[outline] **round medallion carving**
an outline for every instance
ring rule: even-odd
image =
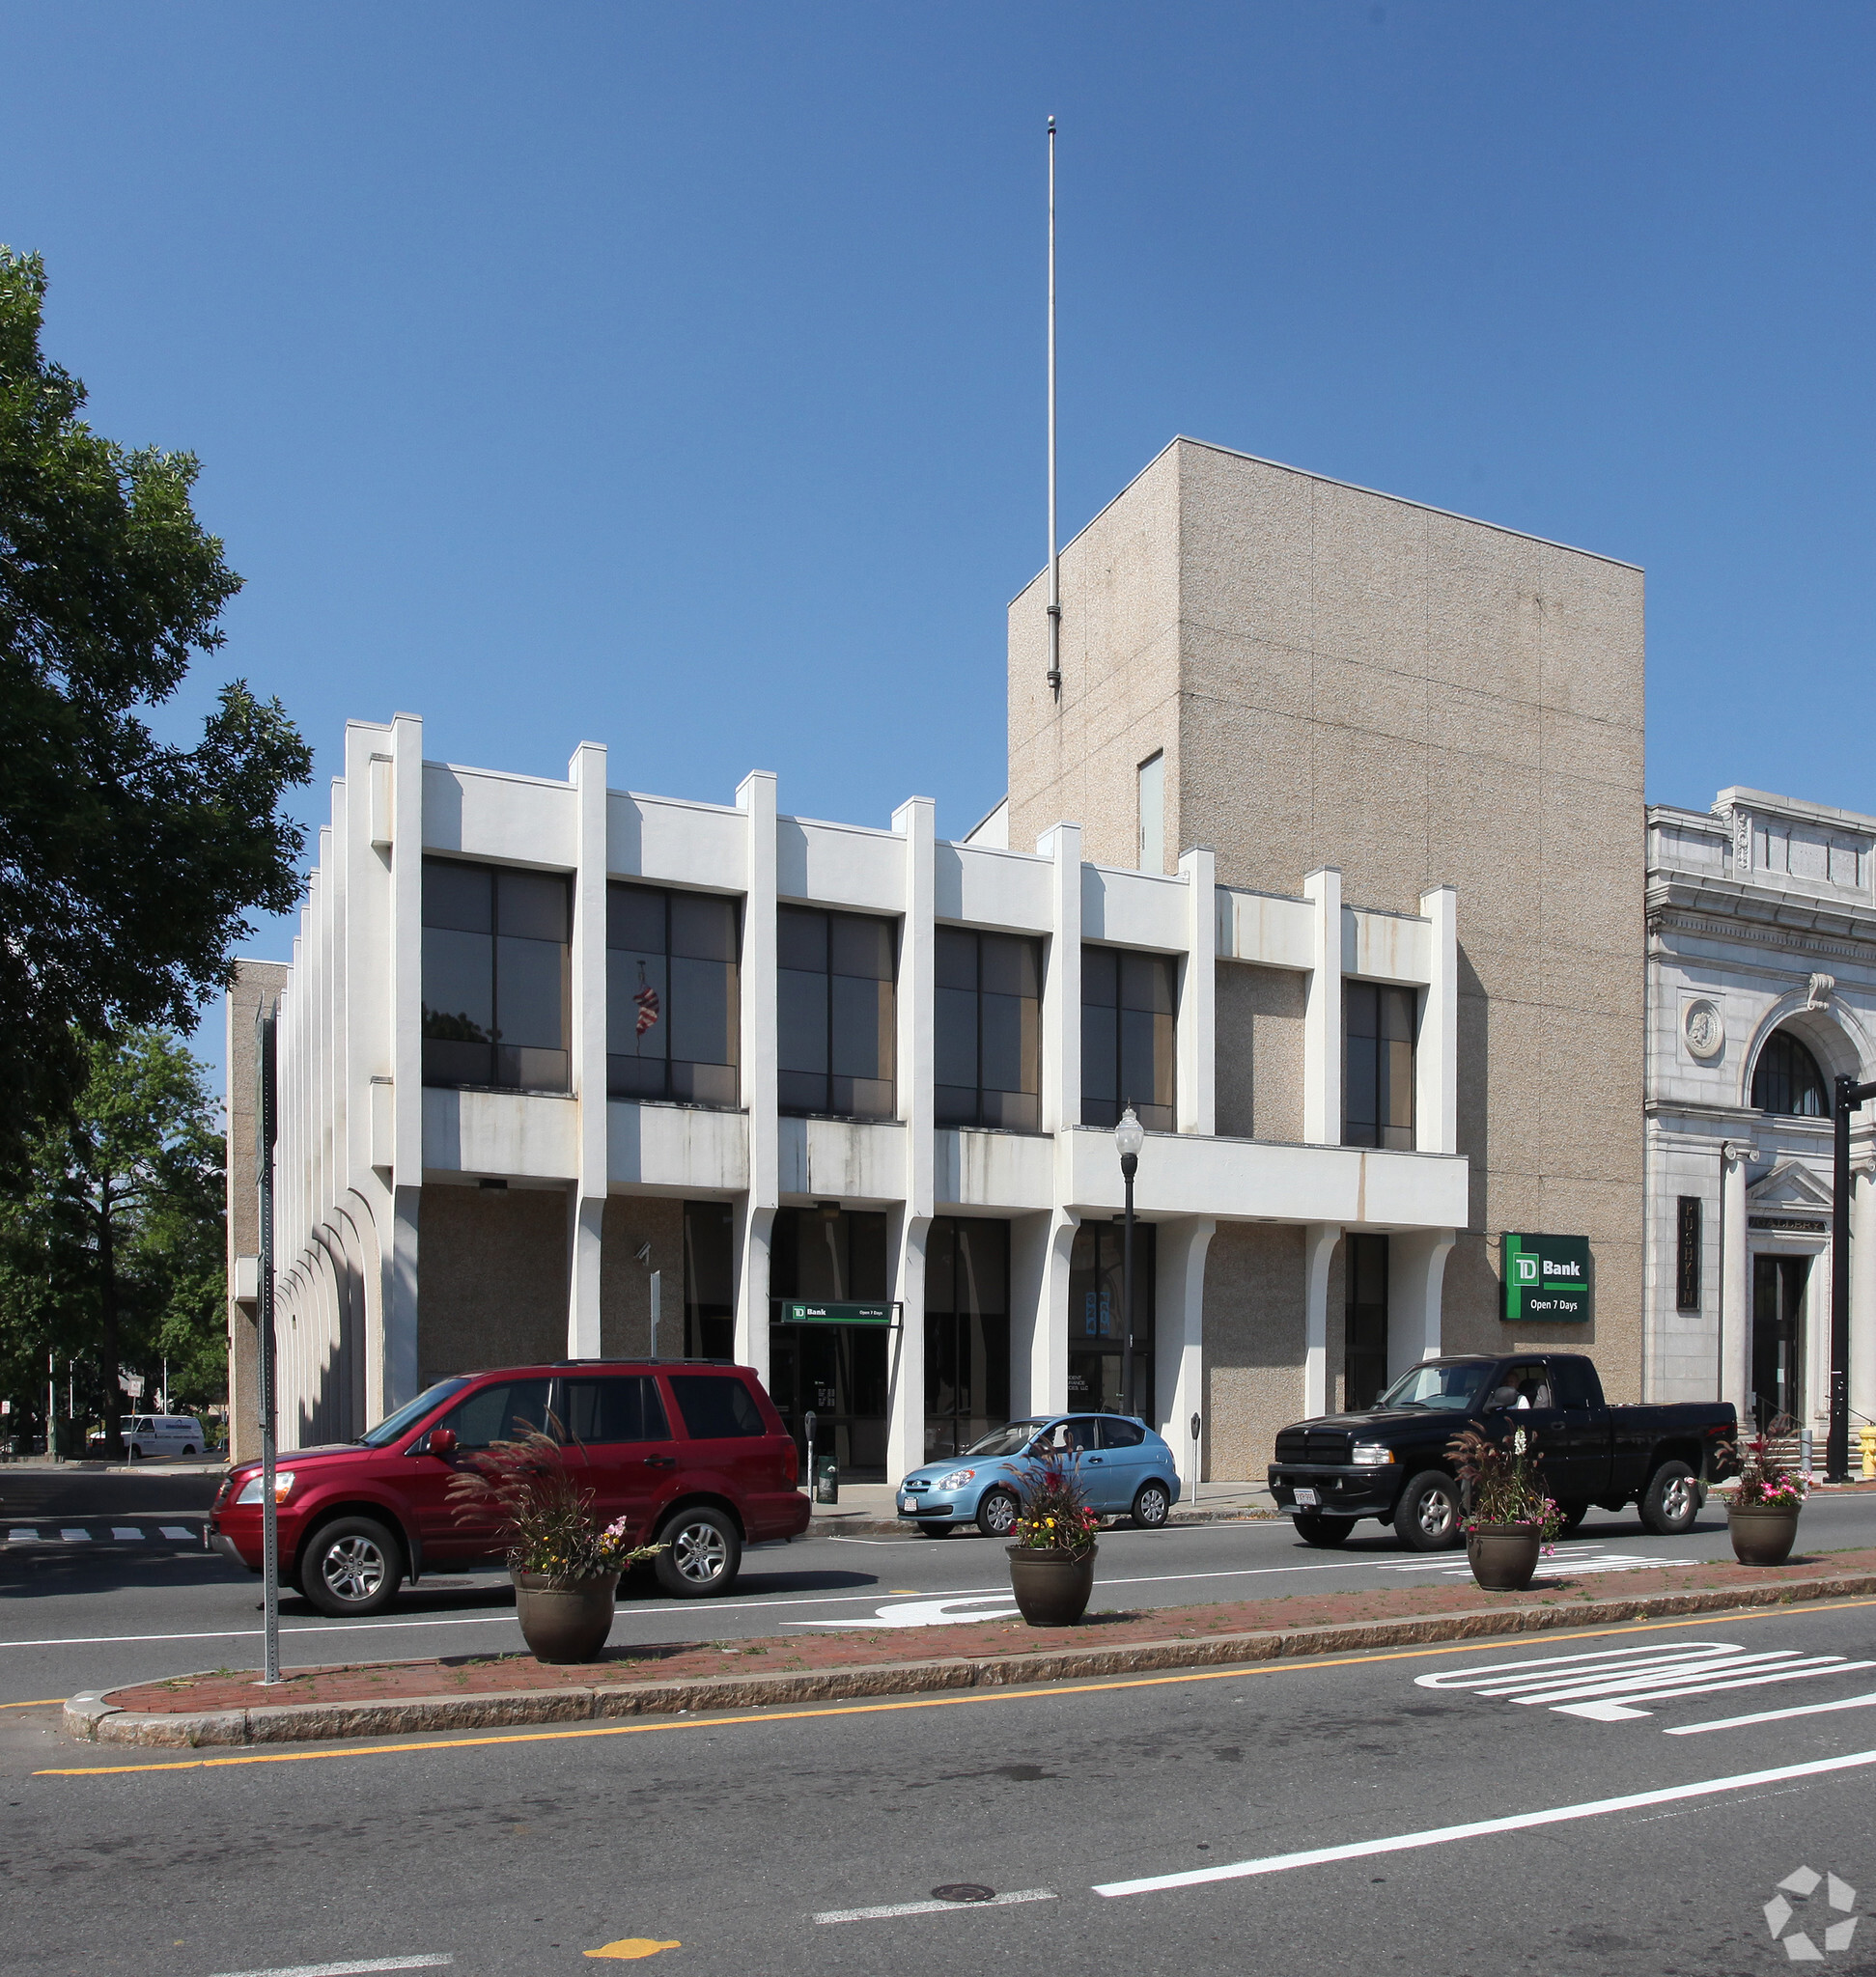
[[[1726,1041],[1723,1019],[1719,1009],[1712,1001],[1700,999],[1690,1002],[1684,1011],[1683,1023],[1684,1036],[1691,1051],[1696,1058],[1709,1059],[1719,1054]]]

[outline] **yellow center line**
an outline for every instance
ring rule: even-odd
[[[65,1698],[52,1698],[34,1701],[26,1701],[0,1703],[0,1709],[14,1709],[54,1707],[62,1706]]]
[[[659,1720],[327,1749],[313,1749],[151,1763],[45,1768],[30,1774],[37,1777],[79,1777],[296,1763],[729,1727],[1030,1700],[1284,1674],[1475,1652],[1479,1650],[1738,1623],[1748,1620],[1796,1617],[1876,1606],[1876,1600],[1865,1597],[1832,1602],[1736,1610],[1727,1613],[1586,1629],[1548,1629],[1537,1634],[1473,1636],[1450,1643],[1329,1657],[1287,1660],[1083,1683],[972,1690],[962,1694],[733,1714],[703,1714]]]

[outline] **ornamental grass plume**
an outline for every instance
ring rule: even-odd
[[[1078,1474],[1078,1455],[1073,1453],[1042,1456],[1021,1485],[1020,1512],[1010,1534],[1016,1545],[1026,1549],[1066,1551],[1075,1559],[1084,1558],[1093,1550],[1101,1519],[1090,1504]]]
[[[560,1423],[548,1415],[549,1433],[523,1425],[518,1439],[492,1441],[486,1449],[463,1451],[447,1494],[458,1522],[493,1521],[495,1536],[513,1572],[566,1582],[607,1576],[659,1552],[660,1545],[632,1546],[629,1518],[622,1517],[602,1526],[593,1510],[593,1491],[577,1484],[568,1467],[570,1444],[561,1438]],[[584,1464],[588,1460],[581,1444],[571,1442]]]
[[[1534,1431],[1519,1425],[1499,1442],[1468,1428],[1448,1442],[1446,1453],[1460,1484],[1463,1512],[1460,1528],[1469,1534],[1488,1526],[1535,1526],[1548,1546],[1561,1530],[1564,1519],[1560,1506],[1547,1494],[1533,1467],[1538,1439]]]

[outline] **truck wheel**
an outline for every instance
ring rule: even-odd
[[[1640,1521],[1645,1529],[1656,1535],[1676,1536],[1688,1531],[1695,1520],[1701,1502],[1701,1489],[1692,1469],[1685,1462],[1670,1461],[1660,1465],[1649,1480],[1638,1504]]]
[[[324,1525],[314,1536],[300,1557],[298,1572],[300,1590],[318,1610],[331,1617],[346,1618],[376,1614],[392,1604],[403,1579],[402,1551],[393,1534],[378,1521],[361,1517],[345,1517]]]
[[[1355,1519],[1303,1512],[1293,1518],[1294,1528],[1300,1540],[1309,1545],[1325,1548],[1336,1547],[1344,1544],[1353,1530]]]
[[[1401,1495],[1392,1520],[1400,1543],[1409,1549],[1429,1552],[1452,1547],[1461,1543],[1459,1491],[1455,1480],[1443,1471],[1425,1471],[1410,1480]]]
[[[1562,1514],[1562,1520],[1559,1530],[1559,1535],[1567,1536],[1577,1531],[1585,1519],[1591,1506],[1588,1502],[1571,1501],[1559,1503],[1558,1507]]]

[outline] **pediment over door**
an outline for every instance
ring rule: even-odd
[[[1748,1210],[1754,1215],[1797,1215],[1808,1217],[1829,1216],[1833,1204],[1832,1190],[1797,1160],[1783,1160],[1747,1189]]]

